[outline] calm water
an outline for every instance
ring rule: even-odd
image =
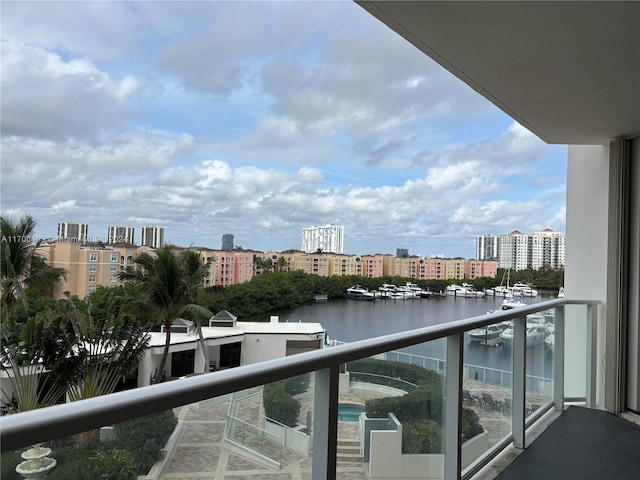
[[[489,310],[499,309],[503,298],[466,298],[440,297],[431,299],[396,301],[391,300],[371,302],[342,299],[303,305],[293,310],[279,314],[281,322],[314,322],[322,324],[331,339],[350,342],[487,314]],[[483,366],[511,371],[512,356],[510,347],[487,347],[474,342],[465,337],[464,363]],[[528,374],[551,377],[551,353],[545,344],[527,348]],[[402,349],[406,352],[436,358],[444,359],[446,354],[445,339]],[[523,303],[536,303],[542,301],[542,297],[522,299]]]

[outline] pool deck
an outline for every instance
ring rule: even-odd
[[[224,440],[224,435],[229,402],[225,401],[214,405],[189,405],[176,410],[183,427],[178,436],[176,445],[167,458],[158,480],[194,480],[198,479],[237,480],[306,480],[311,478],[312,457],[306,457],[285,448],[282,455],[282,467],[277,470],[228,447]],[[479,415],[481,424],[489,434],[489,444],[493,445],[504,438],[510,431],[510,414],[499,409],[482,408],[478,402],[470,405],[464,404]],[[368,464],[361,461],[343,461],[339,459],[337,465],[337,478],[341,480],[366,480]],[[511,393],[508,389],[473,381],[465,381],[464,387],[474,395],[489,393],[496,399],[503,401]],[[242,420],[257,425],[261,415],[261,396],[246,400],[237,412]],[[349,392],[339,396],[340,403],[364,404],[367,400],[380,397],[380,393],[350,387]],[[338,444],[350,445],[358,441],[358,422],[338,422]],[[309,393],[298,397],[301,402],[301,418],[306,418],[306,412],[313,409],[313,394]],[[527,398],[528,403],[543,403],[541,397],[532,395]]]

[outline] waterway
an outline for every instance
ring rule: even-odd
[[[327,330],[329,339],[347,342],[351,342],[487,314],[491,310],[499,309],[503,298],[492,297],[476,298],[458,298],[447,296],[402,301],[382,300],[371,302],[342,299],[306,304],[292,310],[278,314],[281,322],[311,322],[320,323]],[[501,370],[511,371],[512,357],[511,348],[506,346],[492,347],[473,342],[465,334],[464,363]],[[552,351],[548,346],[542,345],[527,347],[527,374],[551,378],[552,372]],[[442,339],[402,349],[403,352],[445,360],[446,355],[446,341]],[[519,299],[528,305],[542,301],[544,297],[540,297]]]

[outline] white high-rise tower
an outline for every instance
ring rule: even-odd
[[[344,231],[344,227],[330,224],[331,225],[307,227],[302,229],[302,239],[301,250],[306,253],[313,253],[321,250],[322,252],[343,254]]]

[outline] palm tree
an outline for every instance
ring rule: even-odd
[[[194,317],[211,315],[206,309],[192,302],[194,298],[193,291],[196,274],[188,270],[185,265],[184,257],[175,255],[170,247],[166,246],[157,250],[156,255],[152,256],[146,253],[140,255],[133,261],[137,268],[128,267],[126,271],[120,272],[119,277],[123,281],[136,285],[142,290],[146,306],[152,315],[156,315],[165,332],[165,344],[160,363],[153,379],[152,384],[160,382],[165,369],[171,342],[171,329],[174,319],[184,315]]]
[[[126,298],[119,292],[110,288],[104,288],[99,290],[88,299],[86,303],[82,302],[82,309],[78,309],[70,298],[66,304],[64,315],[74,334],[76,341],[76,350],[81,354],[83,361],[78,364],[78,370],[67,390],[69,400],[74,401],[113,393],[121,379],[138,365],[139,360],[144,354],[148,346],[149,337],[144,327],[140,325],[136,317],[128,314]],[[97,432],[93,430],[75,435],[79,448],[87,448]]]
[[[8,413],[15,413],[52,405],[62,398],[68,381],[72,381],[79,357],[73,349],[74,341],[72,333],[63,327],[62,317],[49,310],[32,316],[23,323],[18,322],[12,316],[3,322],[1,337],[3,347],[0,351],[0,368],[6,372],[12,392],[3,391],[4,398],[13,398]]]
[[[37,287],[44,288],[52,285],[65,275],[64,269],[49,266],[37,251],[42,242],[36,240],[34,235],[36,223],[30,215],[26,215],[17,221],[8,217],[0,216],[0,231],[2,236],[0,246],[0,294],[6,318],[10,318],[13,314],[16,305],[19,299],[24,298],[24,288],[29,287]]]
[[[182,254],[181,258],[184,269],[188,287],[188,301],[192,304],[196,304],[199,289],[204,285],[209,273],[208,267],[208,263],[203,262],[201,256],[193,250],[187,249]],[[205,344],[202,332],[203,322],[210,318],[213,314],[208,310],[203,308],[201,311],[192,311],[193,319],[197,326],[199,341],[204,357],[205,371],[209,368],[209,358],[208,349]]]

